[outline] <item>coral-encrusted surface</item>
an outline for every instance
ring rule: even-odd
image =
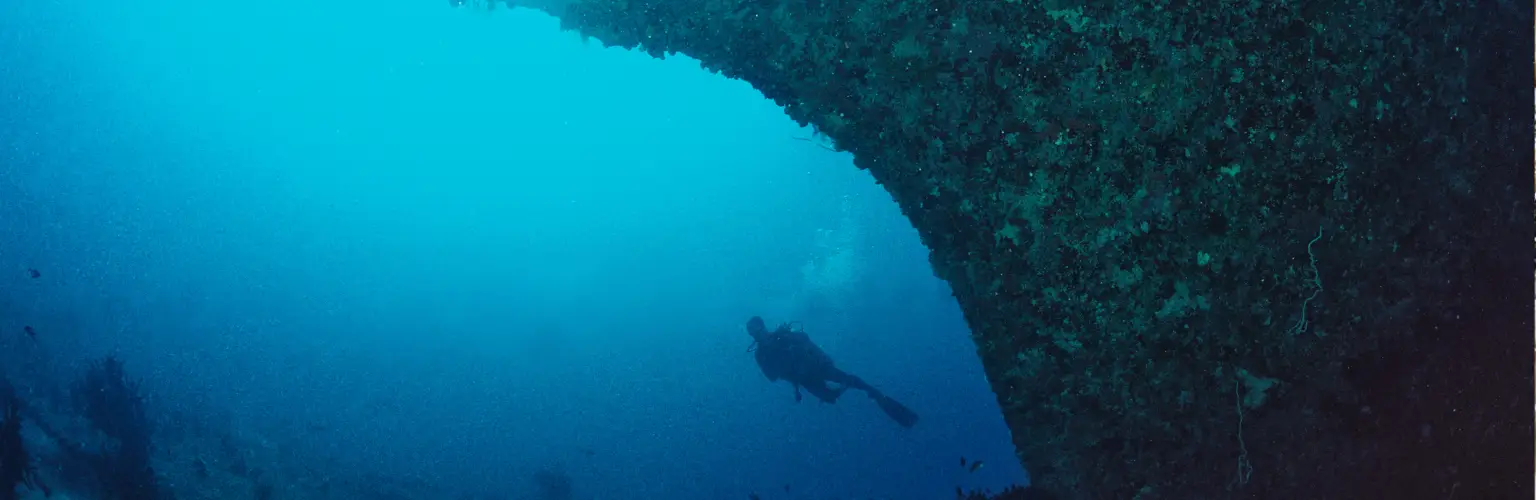
[[[563,25],[611,45],[688,54],[712,70],[749,82],[801,123],[815,125],[884,185],[921,234],[937,273],[954,287],[1022,458],[1038,484],[1066,498],[1490,498],[1531,492],[1529,331],[1530,209],[1523,141],[1529,130],[1521,100],[1531,13],[1529,3],[1360,1],[1334,2],[1176,0],[1172,2],[781,0],[530,0],[561,18]]]

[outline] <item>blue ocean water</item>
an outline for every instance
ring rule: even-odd
[[[830,151],[747,84],[708,73],[686,56],[659,60],[559,31],[557,20],[528,10],[474,11],[414,0],[226,2],[151,0],[135,2],[0,2],[0,371],[25,403],[24,440],[53,498],[99,498],[59,438],[85,448],[102,439],[81,423],[78,380],[107,356],[122,362],[152,426],[154,476],[162,498],[748,499],[949,498],[957,488],[994,490],[1026,480],[955,301],[928,267],[926,250],[887,194],[845,154]],[[769,382],[753,363],[743,323],[754,314],[774,323],[797,320],[837,362],[913,408],[923,420],[910,430],[895,425],[864,397],[847,397],[835,405],[795,401],[789,384]]]

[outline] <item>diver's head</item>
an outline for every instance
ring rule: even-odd
[[[748,320],[746,327],[749,334],[755,338],[766,333],[766,328],[764,320],[761,317],[755,316]]]

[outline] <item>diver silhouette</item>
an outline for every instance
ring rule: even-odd
[[[755,340],[750,350],[763,373],[770,381],[787,380],[793,385],[796,402],[802,401],[801,388],[826,403],[834,403],[848,388],[865,392],[890,418],[903,427],[912,427],[919,418],[914,412],[861,379],[838,368],[830,357],[803,332],[784,323],[773,331],[767,331],[763,318],[754,316],[746,323],[747,332]]]

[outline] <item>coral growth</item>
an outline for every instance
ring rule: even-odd
[[[77,400],[89,423],[116,442],[104,448],[94,459],[95,472],[102,495],[111,500],[151,500],[159,497],[151,462],[151,426],[145,414],[143,399],[138,383],[129,380],[124,372],[122,362],[113,356],[108,356],[90,368],[76,389]]]
[[[629,0],[518,0],[517,5],[544,10],[584,36],[653,55],[687,54],[708,70],[749,83],[798,123],[823,132],[886,189],[928,248],[936,276],[951,284],[1032,484],[1067,498],[1221,498],[1508,497],[1531,494],[1528,475],[1530,426],[1531,385],[1492,374],[1529,369],[1514,336],[1477,336],[1467,332],[1525,332],[1532,320],[1523,302],[1530,225],[1515,229],[1531,210],[1515,166],[1531,127],[1522,108],[1503,105],[1523,87],[1524,3],[1142,1],[1138,2],[901,1],[771,2],[692,0],[635,3]],[[1257,409],[1231,393],[1238,369],[1277,382]]]

